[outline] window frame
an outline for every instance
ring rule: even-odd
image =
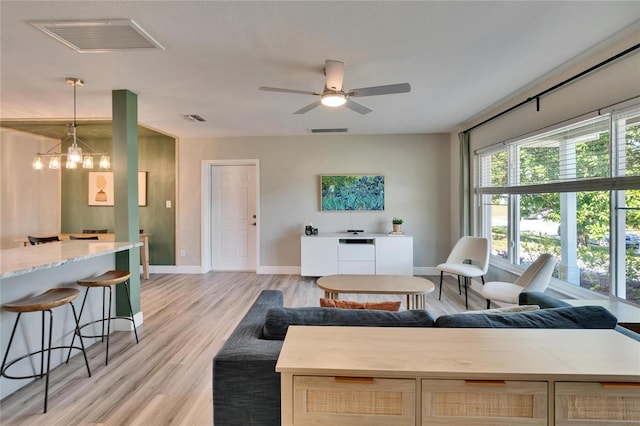
[[[640,301],[632,301],[618,295],[626,288],[625,250],[620,250],[620,238],[624,247],[625,231],[625,223],[623,217],[625,206],[625,189],[640,189],[640,176],[626,176],[621,172],[626,138],[626,133],[621,132],[620,119],[627,117],[640,117],[640,103],[616,111],[612,108],[608,113],[592,114],[563,122],[550,127],[480,149],[474,151],[474,209],[477,213],[475,223],[482,236],[492,239],[491,206],[487,201],[491,195],[506,194],[508,214],[507,235],[507,259],[491,254],[491,265],[518,274],[525,269],[519,265],[520,253],[520,198],[521,194],[562,193],[576,194],[583,191],[605,191],[609,193],[609,271],[610,279],[608,297],[628,302],[640,306]],[[535,140],[593,124],[595,128],[605,122],[608,130],[608,151],[609,161],[607,175],[587,178],[576,178],[570,175],[560,176],[557,181],[522,185],[518,180],[520,175],[519,150]],[[498,152],[507,152],[506,164],[507,176],[506,186],[491,186],[491,155]],[[553,278],[551,288],[572,297],[589,298],[607,297],[599,293],[580,287],[580,281],[577,285]],[[564,144],[560,143],[559,147],[561,152]],[[577,220],[574,213],[572,220]],[[573,249],[574,255],[579,250]],[[566,218],[559,223],[565,223]]]

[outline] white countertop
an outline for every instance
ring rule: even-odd
[[[118,252],[142,246],[141,242],[126,242],[71,240],[43,244],[31,246],[0,250],[0,279],[7,278],[40,270],[47,269],[111,253]]]

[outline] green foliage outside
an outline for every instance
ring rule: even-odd
[[[609,248],[597,244],[608,240],[610,229],[610,196],[608,191],[576,192],[576,220],[578,239],[577,254],[581,270],[581,286],[605,294],[609,294]],[[552,183],[560,179],[560,153],[557,147],[528,147],[520,149],[520,184]],[[609,132],[601,132],[597,140],[590,140],[576,144],[576,177],[582,179],[605,176],[609,177]],[[520,218],[526,218],[537,212],[545,212],[545,220],[560,222],[560,193],[545,193],[520,195]],[[558,236],[532,234],[523,232],[521,236],[521,253],[532,253],[551,252],[560,258],[560,240]],[[626,176],[640,176],[640,125],[636,124],[626,128]],[[625,252],[627,299],[640,301],[640,255],[632,247]],[[640,189],[625,191],[625,230],[640,235]],[[502,151],[492,155],[491,168],[492,186],[507,186],[507,153]],[[505,257],[507,250],[506,231],[505,227],[493,227],[493,250],[499,253],[504,249]],[[504,204],[503,195],[492,195],[492,204]]]

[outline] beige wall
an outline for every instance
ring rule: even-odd
[[[213,139],[180,139],[178,150],[178,253],[185,249],[185,257],[177,257],[179,266],[200,265],[201,215],[201,160],[246,159],[258,159],[260,163],[261,231],[261,267],[300,267],[300,236],[309,221],[322,232],[341,232],[351,228],[364,229],[368,232],[390,232],[392,216],[402,216],[405,220],[404,231],[414,237],[414,267],[432,267],[446,258],[450,248],[449,134],[431,134],[427,135],[375,135],[371,136],[315,135],[292,137],[257,137]],[[362,173],[385,174],[385,212],[320,212],[319,207],[319,174],[357,174]]]
[[[60,227],[60,203],[59,186],[60,172],[46,169],[39,171],[33,170],[32,165],[34,153],[39,152],[45,152],[57,144],[57,140],[4,128],[0,128],[0,249],[12,248],[17,246],[16,239],[24,238],[28,235],[45,236],[59,233]],[[45,168],[47,163],[45,159]]]

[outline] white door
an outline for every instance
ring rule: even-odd
[[[256,209],[256,167],[252,165],[213,165],[212,170],[211,219],[212,241],[212,270],[256,271],[256,230],[257,226]]]

